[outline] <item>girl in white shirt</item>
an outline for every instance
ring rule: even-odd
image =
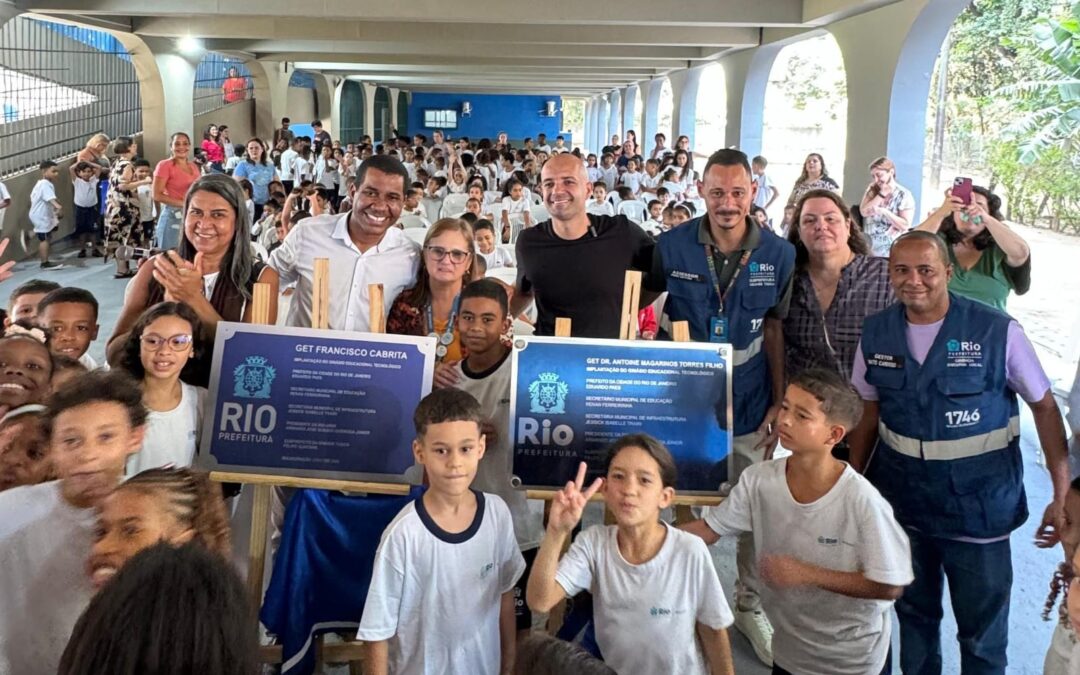
[[[174,302],[164,302],[151,307],[142,314],[129,335],[124,354],[123,367],[143,384],[143,402],[149,412],[142,449],[129,458],[125,472],[129,477],[147,469],[161,467],[186,467],[193,464],[206,390],[182,382],[179,376],[193,355],[193,337],[199,329],[199,318],[189,306]]]
[[[734,621],[720,585],[711,556],[703,542],[660,521],[661,511],[671,505],[675,495],[676,467],[670,453],[657,439],[640,434],[618,438],[608,453],[605,475],[585,489],[586,464],[581,462],[577,476],[552,501],[545,534],[527,583],[526,600],[532,612],[547,612],[564,599],[586,589],[592,592],[596,638],[606,663],[622,675],[677,673],[684,675],[733,672],[727,629]],[[560,561],[559,557],[588,500],[602,487],[606,503],[617,524],[593,526],[582,531]]]
[[[637,159],[630,158],[627,163],[626,170],[621,176],[620,181],[621,185],[627,187],[632,191],[634,195],[639,195],[641,191],[641,184],[644,174],[639,169]]]
[[[586,172],[590,183],[594,183],[603,179],[603,174],[597,163],[597,156],[594,154],[588,154],[586,162]]]
[[[525,187],[520,180],[513,178],[506,185],[502,202],[503,210],[501,216],[504,241],[509,242],[510,238],[511,224],[510,216],[516,214],[522,214],[523,220],[523,228],[532,227],[531,204],[531,197],[525,193]]]
[[[315,177],[315,181],[321,186],[336,192],[339,180],[338,161],[333,158],[333,150],[331,146],[326,145],[321,148],[321,154],[314,166]]]

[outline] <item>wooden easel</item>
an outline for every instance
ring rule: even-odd
[[[338,480],[214,471],[209,474],[213,481],[253,485],[253,498],[248,559],[247,590],[251,604],[257,616],[261,606],[267,554],[267,539],[273,487],[309,488],[360,493],[407,495],[411,486],[402,484]],[[312,328],[329,329],[329,258],[314,259],[312,302]],[[363,659],[363,643],[352,641],[338,644],[324,645],[320,635],[315,641],[316,661],[349,662],[351,670],[359,673],[358,665]],[[382,284],[373,284],[368,287],[370,315],[369,332],[385,333],[384,290]],[[253,289],[252,306],[252,324],[269,325],[270,285],[256,282]],[[260,647],[260,659],[267,663],[281,663],[283,649],[278,645]]]

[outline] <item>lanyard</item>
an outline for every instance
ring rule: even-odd
[[[714,288],[719,299],[718,315],[723,315],[725,302],[743,268],[748,264],[751,254],[751,250],[745,250],[742,255],[739,261],[738,266],[729,281],[725,289],[721,289],[719,278],[719,274],[716,268],[713,245],[704,245],[707,263]]]
[[[441,335],[436,331],[433,313],[433,305],[429,302],[426,307],[426,326],[428,335],[437,339],[436,355],[438,361],[441,361],[447,353],[449,345],[453,343],[454,339],[454,330],[455,322],[459,307],[460,294],[454,300],[451,314],[444,331]]]

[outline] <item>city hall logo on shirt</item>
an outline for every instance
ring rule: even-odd
[[[659,608],[654,606],[650,610],[650,616],[669,616],[672,614],[672,610],[667,608]]]
[[[556,415],[565,414],[565,402],[569,389],[567,384],[559,380],[557,373],[545,372],[538,375],[537,379],[531,383],[528,390],[530,395],[530,412],[537,414]]]
[[[773,264],[762,262],[751,262],[748,267],[749,271],[749,287],[764,287],[776,285],[776,268]]]
[[[271,386],[276,376],[276,370],[270,365],[267,358],[259,356],[248,356],[245,361],[234,369],[234,395],[239,398],[268,399],[271,395]]]
[[[487,563],[481,568],[480,573],[480,578],[484,579],[491,573],[494,568],[494,563]]]
[[[946,342],[946,367],[978,367],[982,365],[982,360],[983,356],[981,343],[964,340],[951,339]]]

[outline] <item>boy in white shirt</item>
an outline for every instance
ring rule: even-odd
[[[510,427],[510,400],[511,370],[510,347],[502,338],[511,330],[507,292],[501,283],[492,279],[481,279],[466,286],[462,292],[457,327],[468,356],[455,366],[456,387],[476,397],[487,420],[480,427],[486,435],[486,448],[473,488],[496,494],[506,501],[512,516],[517,543],[526,562],[526,570],[515,586],[515,602],[518,632],[532,629],[533,619],[524,601],[525,589],[529,572],[543,533],[543,503],[537,500],[527,501],[524,491],[513,489],[511,483],[513,448]],[[487,234],[492,235],[491,224],[486,221],[477,221],[477,233],[481,223],[487,224]]]
[[[56,197],[54,182],[60,174],[56,162],[45,160],[39,166],[41,177],[34,187],[30,197],[30,205],[29,218],[32,224],[39,243],[40,269],[57,269],[62,268],[64,264],[48,261],[51,234],[58,226],[59,221],[62,216],[62,208]]]
[[[752,531],[759,560],[762,605],[775,630],[772,643],[774,673],[809,675],[868,675],[886,670],[891,638],[890,614],[893,603],[913,579],[909,540],[884,499],[863,476],[832,456],[832,449],[861,418],[863,401],[836,372],[812,369],[795,376],[787,388],[777,422],[782,445],[793,452],[791,457],[754,464],[742,474],[729,497],[699,520],[683,526],[712,545],[721,535]]]
[[[627,161],[626,169],[620,179],[622,185],[631,189],[634,195],[639,195],[641,192],[641,185],[644,174],[638,170],[638,163],[637,159],[632,158]]]
[[[587,489],[583,489],[587,466],[581,462],[575,482],[567,483],[551,503],[546,531],[527,586],[527,602],[532,611],[546,612],[565,599],[586,590],[592,593],[596,639],[606,663],[621,675],[734,673],[726,629],[733,621],[707,548],[692,536],[659,520],[661,511],[671,505],[675,495],[676,467],[668,450],[657,440],[642,433],[616,439],[608,453],[604,478],[599,478]],[[602,487],[606,504],[617,524],[592,526],[580,533],[562,559],[558,558],[588,499]]]
[[[586,200],[586,210],[589,214],[614,216],[614,208],[611,203],[607,201],[607,185],[602,179],[593,183],[593,188],[592,197]]]
[[[498,675],[513,668],[515,645],[513,588],[526,566],[515,539],[510,511],[500,497],[470,489],[487,446],[480,428],[485,416],[475,398],[463,391],[451,388],[436,390],[421,401],[414,414],[416,433],[413,450],[417,463],[423,465],[430,486],[421,497],[407,505],[386,528],[380,542],[357,639],[366,642],[365,674],[382,675],[402,673]]]
[[[97,507],[121,481],[125,460],[141,447],[146,413],[138,384],[119,372],[83,374],[52,395],[44,417],[44,427],[49,431],[51,457],[60,480],[14,488],[0,493],[0,570],[0,673],[55,673],[74,625],[94,593],[86,565],[94,539]]]
[[[287,149],[280,156],[279,176],[286,192],[287,193],[291,192],[294,186],[294,169],[295,163],[299,155],[298,148],[301,141],[297,138],[294,138]]]
[[[73,187],[73,197],[75,216],[75,233],[78,240],[80,249],[78,258],[86,258],[92,248],[97,228],[98,212],[98,185],[100,181],[98,174],[100,167],[88,162],[75,162],[70,166],[70,170]]]
[[[767,211],[770,206],[777,199],[779,192],[768,177],[765,172],[768,163],[765,157],[758,155],[753,158],[752,163],[753,181],[757,186],[753,204]]]
[[[659,162],[654,159],[645,160],[645,169],[644,174],[640,180],[640,190],[642,194],[657,195],[657,191],[660,187],[663,179],[659,172]]]
[[[617,181],[619,176],[619,172],[618,168],[615,164],[615,159],[613,154],[609,153],[604,153],[602,157],[600,170],[601,178],[604,182],[609,192],[615,190]]]
[[[143,229],[143,243],[152,241],[157,217],[156,205],[153,199],[153,189],[151,184],[147,183],[139,186],[137,190],[140,212],[140,219]],[[135,176],[136,182],[140,182],[152,177],[152,167],[149,161],[144,159],[139,159],[134,162]]]
[[[490,270],[507,267],[514,267],[514,258],[508,250],[496,247],[496,236],[494,224],[486,218],[480,218],[473,226],[475,240],[479,256],[485,260],[486,270]]]

